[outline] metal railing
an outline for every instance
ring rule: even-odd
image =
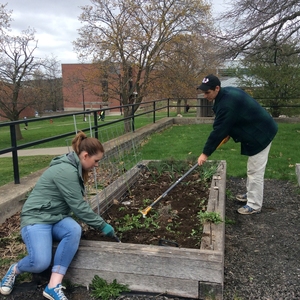
[[[76,134],[76,130],[30,142],[18,145],[17,141],[16,126],[21,124],[38,122],[44,120],[56,119],[71,116],[83,115],[84,120],[86,114],[93,114],[94,125],[80,130],[84,132],[92,130],[94,131],[94,136],[98,139],[98,132],[99,128],[126,121],[130,122],[130,127],[133,132],[135,131],[135,119],[141,116],[152,113],[152,123],[156,123],[156,112],[163,111],[166,113],[166,117],[170,117],[170,111],[172,108],[185,107],[183,104],[179,106],[171,103],[179,99],[168,98],[168,99],[155,100],[136,104],[135,103],[131,104],[99,109],[82,111],[44,117],[0,123],[0,128],[9,127],[11,148],[0,149],[0,155],[8,153],[12,153],[14,180],[15,184],[20,184],[20,179],[18,157],[18,150],[28,148],[33,146],[68,137],[72,137]],[[115,111],[119,109],[121,113],[125,109],[129,110],[128,116],[118,119],[99,124],[97,116],[99,111]],[[205,114],[211,110],[212,105],[208,103],[205,99],[195,98],[187,98],[183,100],[187,100],[192,101],[203,100],[205,101],[198,101],[196,105],[190,105],[190,108],[197,108],[197,116],[204,117],[203,112]],[[300,108],[300,105],[286,105],[288,106],[264,107],[268,109],[281,108],[289,109],[294,108]],[[137,105],[140,110],[135,110]]]
[[[168,118],[170,115],[170,108],[175,106],[170,106],[170,99],[162,99],[153,101],[138,103],[140,104],[131,104],[114,107],[91,110],[54,115],[43,117],[0,123],[0,128],[9,127],[11,147],[0,149],[0,155],[8,153],[12,153],[12,157],[14,178],[14,184],[20,184],[20,178],[18,156],[18,150],[27,148],[63,138],[72,137],[76,134],[76,130],[46,138],[41,139],[18,145],[17,140],[16,126],[20,126],[26,123],[31,123],[62,118],[70,116],[75,116],[82,115],[84,120],[87,113],[88,114],[92,114],[94,123],[89,127],[81,129],[81,131],[85,132],[93,130],[95,138],[98,138],[98,129],[113,124],[126,121],[130,122],[130,127],[133,132],[135,131],[135,119],[146,114],[153,114],[152,122],[156,123],[156,112],[161,111],[165,111]],[[128,116],[119,119],[106,122],[98,123],[98,112],[103,111],[115,111],[119,109],[121,113],[126,109],[129,110]],[[142,107],[146,109],[142,110],[136,110],[137,105],[141,108]]]

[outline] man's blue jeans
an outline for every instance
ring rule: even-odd
[[[53,242],[59,242],[54,257],[52,272],[58,273],[64,276],[72,260],[78,249],[81,236],[81,227],[75,220],[70,217],[67,217],[55,224],[37,224],[25,226],[21,231],[22,238],[27,247],[28,255],[19,261],[17,265],[17,269],[18,273],[28,272],[33,273],[40,273],[45,270],[50,266],[52,259],[52,250]]]

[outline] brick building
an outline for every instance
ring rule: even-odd
[[[64,111],[78,111],[89,110],[112,107],[116,107],[120,105],[119,96],[115,91],[118,90],[111,88],[112,83],[109,83],[107,77],[103,71],[94,64],[62,64],[63,95],[64,103]],[[110,110],[110,112],[119,112],[119,108]],[[116,74],[115,83],[118,84],[118,78]]]

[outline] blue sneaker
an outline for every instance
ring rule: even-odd
[[[237,210],[238,212],[238,213],[246,215],[253,214],[257,214],[261,212],[260,210],[256,210],[247,205],[246,205],[242,207]]]
[[[15,279],[18,274],[16,273],[15,273],[14,269],[17,264],[16,263],[12,265],[11,265],[5,276],[3,278],[1,282],[1,285],[0,290],[1,294],[5,295],[9,295],[12,291],[14,285]]]
[[[64,294],[62,289],[65,289],[65,287],[60,284],[57,285],[57,286],[51,289],[48,288],[48,284],[46,287],[44,291],[43,292],[43,296],[48,299],[53,300],[68,300],[66,296]]]

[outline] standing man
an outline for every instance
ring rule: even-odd
[[[241,155],[248,155],[247,170],[246,194],[237,195],[236,199],[243,202],[248,202],[244,206],[238,209],[238,213],[247,215],[261,212],[263,200],[264,180],[264,175],[272,140],[273,140],[278,130],[278,126],[268,112],[253,98],[241,89],[230,87],[221,88],[220,80],[215,75],[208,75],[203,79],[202,83],[197,89],[202,91],[206,99],[211,102],[214,101],[213,110],[215,114],[215,119],[213,125],[213,130],[210,134],[207,140],[202,153],[198,159],[198,164],[202,165],[207,159],[217,148],[224,138],[231,137],[236,142],[241,142]]]

